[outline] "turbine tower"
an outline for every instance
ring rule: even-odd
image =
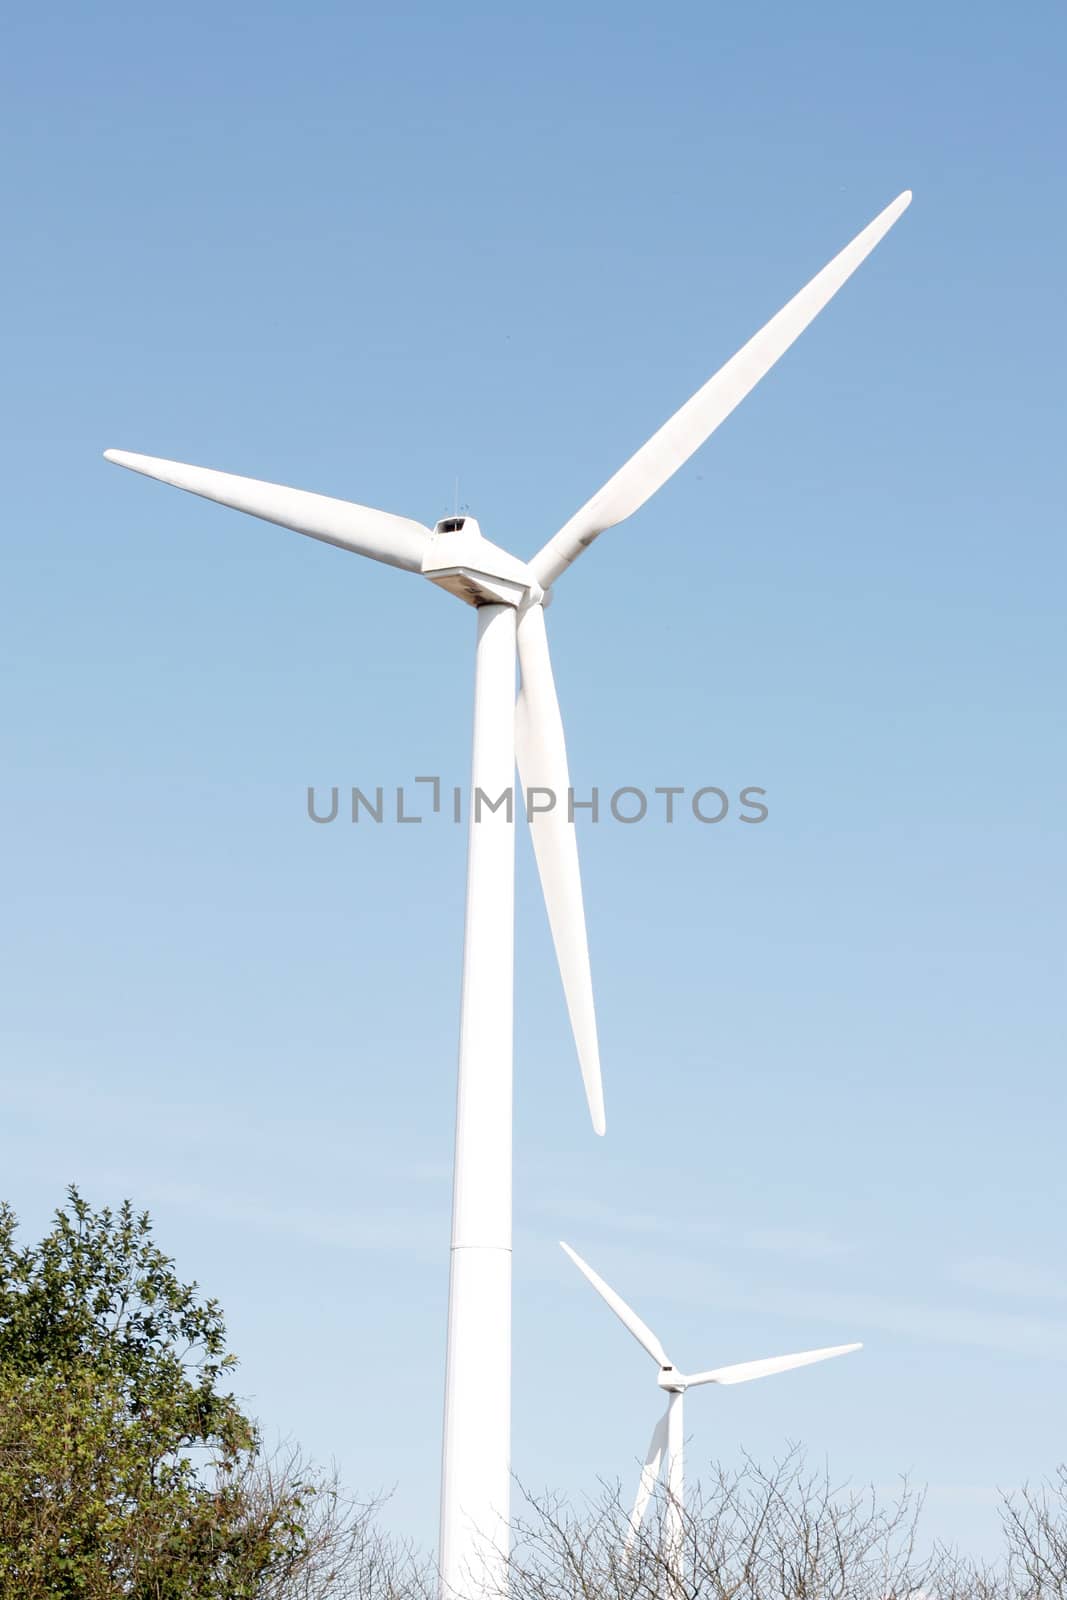
[[[531,559],[524,562],[483,537],[474,518],[453,514],[431,528],[409,518],[293,488],[116,449],[105,452],[109,461],[227,506],[425,578],[476,609],[473,743],[459,1055],[441,1499],[440,1568],[447,1597],[500,1593],[507,1557],[510,1477],[510,1374],[514,832],[510,807],[489,808],[513,784],[516,759],[524,789],[548,790],[556,804],[529,817],[536,860],[593,1125],[603,1134],[604,1116],[596,1023],[564,737],[545,631],[544,609],[552,584],[600,533],[630,516],[683,465],[796,339],[892,226],[911,200],[907,191],[885,209],[674,415]],[[516,653],[522,686],[515,703]]]
[[[631,1548],[640,1528],[666,1454],[665,1554],[670,1572],[677,1574],[682,1543],[684,1508],[684,1395],[688,1389],[706,1384],[729,1385],[750,1381],[857,1351],[863,1347],[858,1342],[685,1374],[675,1367],[658,1337],[622,1298],[567,1244],[560,1240],[562,1248],[637,1341],[658,1365],[657,1384],[668,1396],[666,1410],[654,1428],[642,1470],[630,1521],[627,1548]]]

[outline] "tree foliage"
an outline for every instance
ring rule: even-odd
[[[94,1211],[73,1186],[41,1243],[19,1247],[12,1210],[0,1205],[0,1595],[6,1600],[59,1596],[103,1600],[122,1595],[146,1600],[236,1600],[259,1594],[265,1576],[293,1563],[301,1548],[304,1495],[298,1481],[270,1505],[251,1503],[247,1475],[260,1450],[257,1431],[226,1384],[236,1358],[227,1352],[221,1307],[178,1277],[172,1261],[156,1246],[149,1217],[130,1206]]]

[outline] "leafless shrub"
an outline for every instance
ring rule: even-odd
[[[518,1526],[511,1564],[511,1600],[717,1600],[919,1600],[963,1600],[964,1568],[944,1552],[920,1555],[915,1534],[923,1499],[903,1481],[894,1497],[834,1484],[827,1473],[810,1470],[796,1449],[767,1469],[748,1458],[738,1471],[717,1470],[709,1485],[696,1490],[683,1514],[680,1547],[665,1536],[672,1508],[661,1490],[631,1543],[628,1513],[617,1490],[605,1488],[597,1499],[578,1511],[554,1496],[527,1497],[527,1512]],[[993,1591],[966,1591],[970,1600],[993,1600]]]
[[[1013,1595],[1023,1600],[1067,1600],[1067,1465],[1061,1465],[1053,1478],[1036,1488],[1027,1485],[1016,1494],[1005,1494],[1002,1506],[1002,1519],[1007,1548],[1007,1564]]]
[[[246,1469],[241,1486],[252,1520],[268,1526],[277,1514],[291,1515],[295,1505],[297,1535],[283,1559],[263,1578],[255,1600],[435,1600],[436,1589],[432,1566],[410,1545],[385,1533],[379,1523],[384,1496],[358,1500],[342,1488],[336,1470],[326,1471],[307,1462],[298,1447],[282,1446],[270,1456],[261,1456]]]

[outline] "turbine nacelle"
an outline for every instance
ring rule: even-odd
[[[684,1393],[689,1383],[689,1379],[672,1366],[662,1366],[657,1376],[657,1383],[659,1387],[669,1393]]]
[[[542,600],[544,591],[526,564],[482,536],[477,520],[470,516],[457,514],[440,520],[433,529],[427,542],[421,568],[423,575],[438,586],[471,605],[508,604],[517,607]]]

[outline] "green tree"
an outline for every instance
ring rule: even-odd
[[[117,1211],[92,1209],[73,1186],[41,1243],[20,1248],[13,1212],[0,1204],[0,1598],[69,1597],[73,1600],[239,1600],[277,1589],[287,1570],[299,1567],[306,1550],[302,1521],[311,1487],[290,1477],[281,1496],[251,1492],[260,1444],[256,1429],[226,1385],[236,1358],[227,1352],[221,1307],[178,1278],[172,1261],[154,1243],[150,1218],[126,1203]]]

